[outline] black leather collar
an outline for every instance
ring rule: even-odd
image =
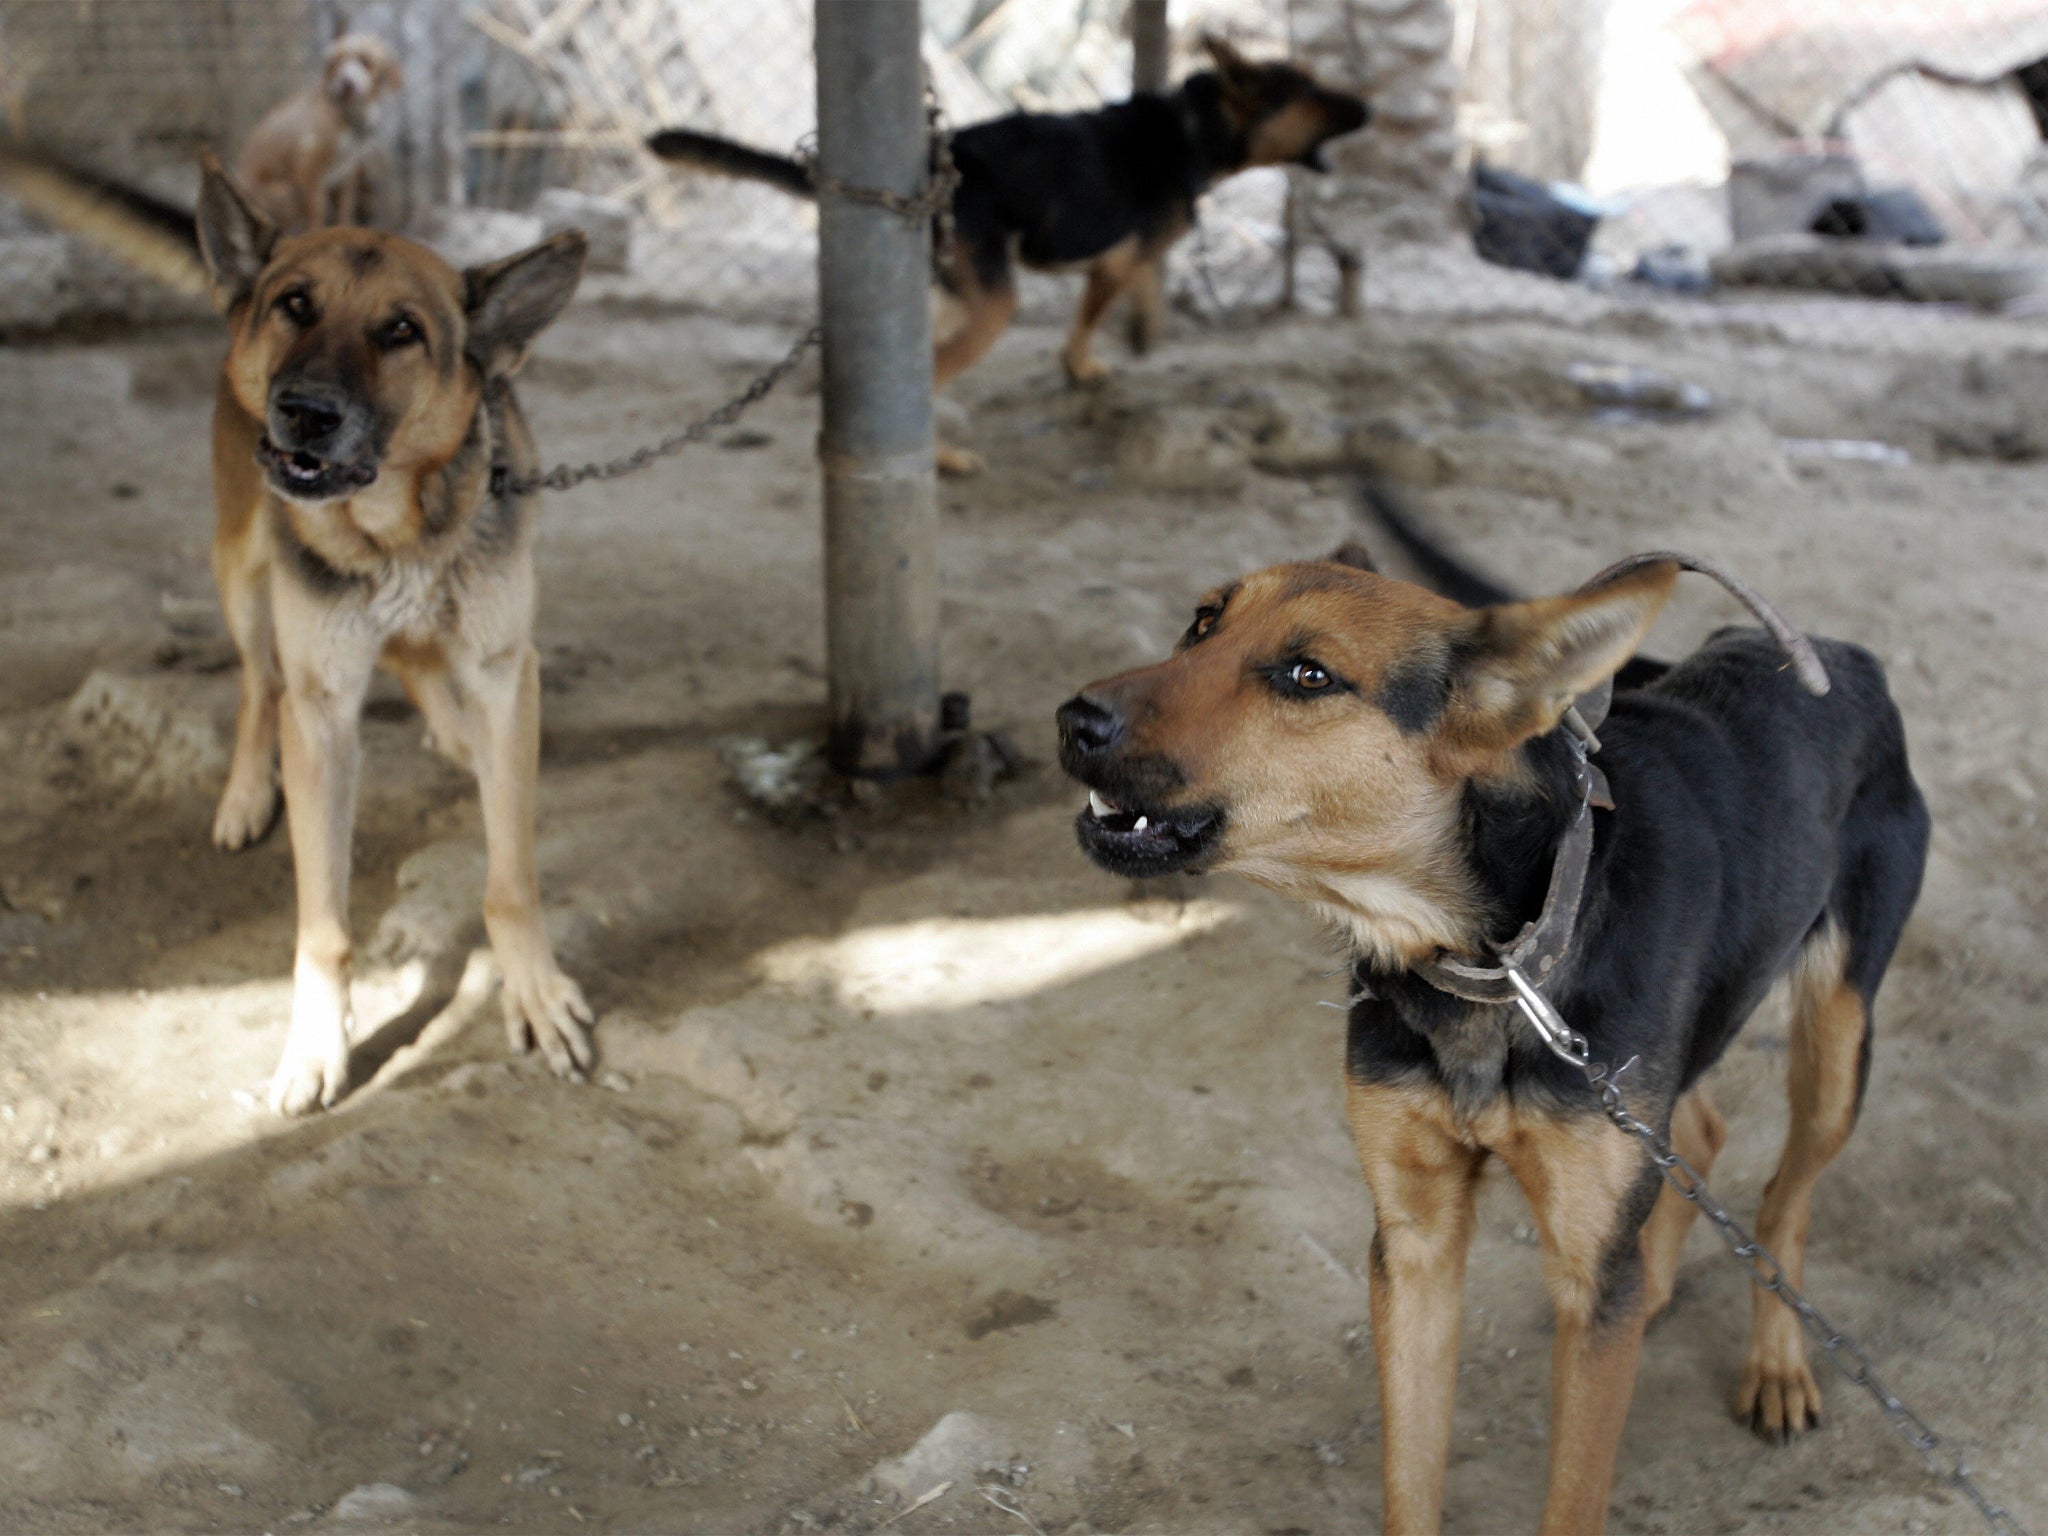
[[[503,500],[508,495],[514,479],[513,466],[505,459],[507,434],[504,427],[502,398],[499,390],[486,383],[481,408],[490,439],[490,455],[487,494],[495,500]]]
[[[1551,979],[1568,952],[1575,933],[1593,846],[1593,809],[1614,809],[1605,775],[1589,759],[1599,745],[1596,728],[1604,719],[1612,694],[1611,681],[1581,698],[1564,719],[1573,755],[1573,774],[1579,805],[1557,851],[1541,912],[1511,942],[1499,948],[1494,965],[1444,951],[1412,967],[1412,972],[1438,990],[1478,1004],[1507,1004],[1517,998],[1509,970],[1518,970],[1540,989]]]

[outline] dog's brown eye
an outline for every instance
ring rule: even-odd
[[[1315,691],[1328,687],[1332,681],[1330,674],[1316,663],[1304,661],[1294,664],[1287,673],[1288,680],[1296,687],[1306,691]]]
[[[401,316],[390,323],[382,333],[381,340],[386,347],[398,347],[421,341],[422,334],[417,324],[409,317]]]
[[[1205,612],[1197,615],[1192,626],[1192,633],[1195,639],[1205,638],[1213,629],[1217,621],[1217,614]]]
[[[304,324],[310,321],[313,313],[310,298],[301,290],[292,290],[281,296],[276,305],[277,311],[296,324]]]

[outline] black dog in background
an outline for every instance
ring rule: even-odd
[[[1220,181],[1250,167],[1291,163],[1326,171],[1323,146],[1367,123],[1370,109],[1359,97],[1326,88],[1290,63],[1252,63],[1219,38],[1202,42],[1215,68],[1193,74],[1170,94],[1142,93],[1095,111],[1071,114],[1021,113],[960,129],[950,147],[960,178],[953,205],[954,251],[939,281],[965,311],[935,354],[935,380],[941,386],[981,358],[1016,312],[1015,265],[1048,268],[1087,265],[1087,289],[1061,355],[1076,384],[1098,379],[1107,369],[1090,355],[1091,335],[1109,307],[1126,289],[1133,292],[1141,320],[1135,332],[1141,347],[1155,337],[1163,311],[1160,269],[1166,251],[1193,226],[1196,199]],[[693,130],[673,128],[651,135],[647,147],[665,160],[768,184],[797,197],[813,195],[807,169],[798,161]]]

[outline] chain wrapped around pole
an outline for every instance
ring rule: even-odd
[[[822,326],[812,326],[795,342],[787,354],[726,403],[677,432],[616,459],[579,465],[559,464],[546,472],[514,477],[504,466],[493,470],[492,494],[518,496],[541,490],[567,490],[586,483],[615,479],[641,470],[736,423],[745,412],[774,390],[823,337]],[[934,223],[934,263],[942,275],[950,266],[954,242],[953,199],[961,178],[951,154],[952,132],[934,91],[926,84],[926,114],[930,144],[930,170],[923,190],[907,196],[875,188],[854,186],[818,173],[814,143],[799,144],[797,155],[815,187],[854,201],[882,207],[913,223]]]
[[[950,267],[954,243],[954,197],[961,179],[952,155],[952,131],[930,81],[926,82],[925,107],[930,146],[930,163],[927,181],[922,191],[906,195],[879,188],[854,185],[819,172],[814,133],[800,142],[794,155],[817,191],[888,210],[914,224],[932,221],[935,225],[934,266],[942,275]]]

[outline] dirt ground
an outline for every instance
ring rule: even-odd
[[[287,1124],[260,1103],[285,1027],[292,912],[285,838],[227,857],[207,844],[234,679],[210,593],[205,425],[218,342],[205,330],[0,352],[0,1526],[11,1531],[1089,1531],[1339,1533],[1376,1528],[1378,1423],[1363,1274],[1372,1217],[1341,1123],[1339,961],[1308,915],[1228,879],[1136,892],[1087,865],[1068,831],[1078,799],[1053,768],[1052,708],[1085,680],[1164,653],[1203,587],[1266,562],[1323,554],[1355,531],[1339,461],[1362,451],[1403,477],[1446,537],[1529,589],[1559,589],[1631,550],[1673,545],[1726,561],[1808,627],[1865,642],[1888,661],[1938,824],[1927,890],[1884,994],[1865,1119],[1818,1197],[1810,1288],[2020,1514],[2048,1524],[2048,1033],[2043,1033],[2048,635],[2048,356],[1984,352],[2037,333],[1979,323],[1918,348],[1845,306],[1865,347],[1789,342],[1768,315],[1703,326],[1597,308],[1550,321],[1496,310],[1187,334],[1090,395],[1058,382],[1052,329],[1022,327],[959,390],[989,475],[943,489],[944,674],[1037,765],[977,805],[918,790],[792,819],[766,815],[729,784],[722,741],[811,739],[822,723],[814,371],[724,441],[634,480],[552,499],[543,538],[543,880],[560,954],[603,1013],[601,1081],[576,1088],[506,1054],[476,921],[482,849],[473,791],[434,756],[395,689],[372,698],[355,888],[363,1083],[334,1113]],[[1749,1302],[1739,1273],[1697,1230],[1672,1312],[1653,1329],[1621,1457],[1612,1528],[1627,1532],[1972,1532],[1975,1516],[1929,1483],[1868,1403],[1834,1382],[1826,1426],[1788,1450],[1758,1442],[1729,1416]],[[1524,1205],[1493,1178],[1472,1262],[1447,1522],[1460,1533],[1533,1527],[1543,1478],[1548,1316]],[[786,328],[583,307],[545,339],[524,391],[549,458],[621,450],[720,398],[784,347]],[[1716,1075],[1736,1133],[1716,1184],[1752,1212],[1782,1128],[1783,1021],[1758,1017]],[[1723,395],[1702,420],[1603,420],[1566,376],[1581,361],[1656,365]],[[1684,589],[1650,647],[1668,656],[1737,612],[1704,582]],[[1908,466],[1794,457],[1781,438],[1877,438],[1913,452]]]

